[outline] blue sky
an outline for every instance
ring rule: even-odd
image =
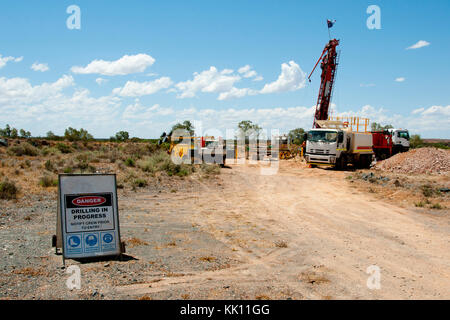
[[[331,35],[341,40],[341,57],[333,100],[334,114],[367,116],[373,121],[407,128],[425,137],[450,138],[450,85],[447,79],[450,65],[446,54],[450,48],[448,20],[450,1],[133,1],[4,1],[0,5],[0,126],[9,125],[30,130],[33,135],[43,135],[50,130],[61,135],[67,126],[86,128],[97,137],[108,137],[120,130],[128,130],[132,136],[155,137],[178,121],[191,119],[204,129],[216,129],[223,133],[228,129],[233,129],[240,120],[251,120],[267,128],[278,128],[282,133],[297,127],[310,128],[319,85],[320,69],[316,71],[310,84],[305,78],[311,70],[328,40],[326,19],[336,19]],[[67,7],[74,4],[81,9],[81,30],[71,30],[66,27]],[[381,11],[381,29],[369,30],[365,24],[369,16],[365,11],[369,5],[378,5]],[[428,45],[415,49],[407,49],[420,41]]]

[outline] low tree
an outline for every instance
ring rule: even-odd
[[[49,139],[54,139],[58,137],[51,131],[48,131],[46,134],[46,137]]]
[[[16,128],[12,128],[10,136],[11,138],[16,139],[18,136],[18,130]]]
[[[305,130],[302,128],[295,128],[297,129],[290,130],[288,134],[292,144],[300,145],[303,143]]]
[[[11,135],[11,129],[9,125],[10,124],[7,124],[4,130],[5,130],[5,135],[6,137],[10,137]]]
[[[258,136],[262,128],[257,124],[254,124],[252,121],[248,120],[243,120],[238,123],[238,130],[243,134],[246,136],[248,136],[248,135],[252,130],[256,132],[256,133]]]
[[[20,132],[20,137],[23,138],[27,139],[31,137],[31,135],[30,131],[25,131],[24,129],[20,129],[19,134]]]
[[[93,136],[86,130],[82,128],[79,130],[70,127],[65,130],[64,136],[67,140],[72,141],[85,141],[92,140],[93,138]]]
[[[416,134],[412,135],[411,134],[410,141],[410,148],[418,148],[422,147],[424,143],[420,135]]]
[[[118,142],[125,141],[129,140],[129,133],[126,131],[120,131],[115,134],[115,141],[120,141]]]
[[[186,120],[181,123],[179,123],[175,124],[172,128],[172,133],[176,131],[174,130],[186,130],[189,134],[191,136],[195,135],[194,134],[194,129],[195,129],[193,125],[189,120]],[[170,133],[169,136],[171,135]]]

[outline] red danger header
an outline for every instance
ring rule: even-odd
[[[106,202],[106,198],[99,196],[81,196],[83,197],[79,197],[72,200],[72,204],[76,205],[77,206],[97,206],[102,204]]]

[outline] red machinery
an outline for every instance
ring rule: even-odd
[[[371,131],[373,143],[373,150],[377,160],[383,160],[388,158],[393,155],[393,149],[392,136],[389,131],[386,130],[382,131]]]
[[[321,66],[322,72],[321,78],[321,82],[318,99],[317,101],[315,114],[313,128],[320,128],[319,123],[318,125],[317,120],[327,120],[328,118],[329,107],[331,99],[332,91],[334,83],[336,71],[338,63],[338,54],[336,48],[339,44],[339,40],[333,39],[326,45],[321,55],[308,78],[310,82],[310,78],[312,74],[321,60],[322,60]]]

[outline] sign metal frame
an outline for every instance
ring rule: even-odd
[[[95,258],[113,256],[121,256],[124,252],[124,247],[121,241],[120,227],[118,207],[117,186],[116,174],[58,174],[58,199],[57,222],[57,232],[55,244],[57,254],[59,249],[62,251],[63,263],[66,258],[73,259],[80,259]],[[66,201],[67,197],[72,197],[77,195],[84,197],[94,197],[100,195],[110,195],[111,213],[113,227],[106,229],[97,229],[81,231],[82,230],[68,232],[67,223],[67,205]],[[62,185],[61,181],[71,177],[83,178],[102,177],[113,177],[113,187],[110,186],[104,190],[97,190],[94,183],[86,183],[87,192],[68,192],[63,194]],[[73,253],[66,252],[67,241],[69,241],[68,235],[76,233],[76,237],[81,241],[80,248],[81,252]],[[89,243],[87,238],[91,235],[97,234],[98,248],[92,252],[86,251],[84,242]],[[106,235],[106,233],[110,233],[109,240],[111,237],[111,233],[113,233],[112,237],[115,246],[114,249],[103,250],[103,241],[102,236]],[[102,205],[90,205],[86,208],[95,208]]]

